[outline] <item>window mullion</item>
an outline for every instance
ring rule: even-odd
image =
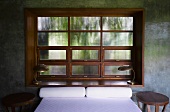
[[[68,61],[67,59],[68,64],[67,69],[67,73],[68,77],[71,77],[71,66],[72,68],[71,63],[72,60],[71,59],[72,56],[70,44],[70,29],[71,25],[70,22],[71,24],[70,20],[70,16],[68,16],[68,47],[67,51],[68,57],[67,55],[68,59],[67,57]]]
[[[104,56],[102,55],[104,55],[103,51],[103,47],[102,43],[103,39],[103,27],[102,23],[103,25],[102,15],[100,18],[100,41],[101,39],[100,44],[100,63],[101,61],[100,68],[101,68],[100,71],[100,77],[102,77],[104,72],[103,64]]]

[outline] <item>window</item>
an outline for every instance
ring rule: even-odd
[[[32,85],[33,77],[33,67],[38,64],[44,64],[48,66],[49,70],[43,73],[37,73],[38,76],[37,79],[42,81],[42,85],[51,85],[77,86],[114,86],[117,84],[122,84],[126,86],[126,83],[116,83],[117,82],[125,82],[128,80],[132,79],[132,75],[131,71],[118,71],[118,66],[128,65],[132,65],[136,73],[136,86],[143,86],[143,60],[144,30],[143,9],[25,9],[26,25],[26,85]]]

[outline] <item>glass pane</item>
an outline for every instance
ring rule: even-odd
[[[71,25],[71,30],[100,30],[100,17],[71,17],[70,19],[71,23],[70,21]]]
[[[91,33],[83,32],[79,33],[81,32],[77,32],[75,33],[71,33],[71,46],[100,46],[100,33]]]
[[[49,70],[45,72],[41,72],[40,75],[66,75],[66,65],[59,65],[51,66],[52,65],[48,66]]]
[[[94,65],[73,65],[72,68],[72,75],[83,75],[90,76],[95,75],[99,75],[98,72],[98,66]]]
[[[131,51],[129,50],[105,50],[105,59],[114,60],[130,60],[131,58]]]
[[[102,41],[103,46],[133,46],[133,33],[116,33],[110,32],[106,32],[104,33],[103,34],[103,43]]]
[[[66,60],[66,50],[40,50],[40,60]]]
[[[103,17],[102,21],[103,23],[103,30],[133,30],[133,17]]]
[[[75,60],[97,60],[98,58],[98,50],[72,50],[72,59]]]
[[[67,30],[68,28],[68,18],[66,17],[38,17],[38,29],[39,31],[44,30]]]
[[[130,74],[129,70],[125,71],[119,71],[118,68],[120,66],[105,66],[105,71],[104,72],[105,74],[103,75],[130,75]]]
[[[68,46],[68,34],[66,33],[38,33],[38,45],[41,46]]]

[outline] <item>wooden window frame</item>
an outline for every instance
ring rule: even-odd
[[[144,10],[142,9],[87,9],[79,9],[75,8],[67,9],[61,9],[31,8],[26,8],[25,11],[25,21],[26,51],[26,86],[37,86],[32,84],[32,82],[34,78],[34,73],[33,68],[39,63],[50,65],[66,65],[67,69],[66,73],[68,74],[65,76],[44,76],[38,77],[38,80],[41,80],[43,82],[40,86],[56,86],[55,83],[57,83],[57,86],[129,86],[126,82],[128,80],[132,78],[128,76],[128,77],[120,75],[111,76],[109,75],[104,75],[104,65],[112,65],[113,63],[116,65],[123,65],[128,64],[133,66],[136,74],[136,80],[135,78],[136,84],[132,86],[138,86],[143,87],[144,85]],[[128,46],[123,47],[107,46],[97,46],[92,47],[90,46],[82,47],[72,46],[66,47],[64,46],[60,48],[66,50],[66,59],[65,61],[61,60],[54,60],[50,61],[42,60],[44,61],[39,61],[39,56],[37,53],[39,49],[49,50],[58,49],[58,47],[52,46],[44,47],[38,46],[37,48],[37,17],[41,17],[56,16],[98,16],[98,17],[102,16],[106,16],[129,17],[129,16],[134,18],[133,35],[133,46],[127,47]],[[71,71],[70,60],[71,55],[70,48],[73,49],[79,50],[80,49],[88,49],[86,50],[97,49],[97,50],[100,48],[99,52],[102,54],[99,56],[99,60],[93,62],[93,61],[80,60],[76,61],[74,60],[71,64],[77,64],[82,63],[80,64],[85,65],[88,63],[92,63],[92,65],[99,65],[99,71],[100,77],[74,77],[70,76]],[[125,60],[117,61],[119,60],[104,60],[104,49],[108,49],[123,50],[127,49],[132,51],[131,55],[132,61],[132,62]],[[81,85],[75,85],[71,84],[74,82],[79,82],[83,84]],[[98,84],[92,84],[90,83],[96,82],[97,80]],[[104,83],[111,83],[111,85],[108,85]],[[83,31],[86,32],[95,32],[93,31]],[[81,31],[73,30],[77,32],[83,32]],[[70,44],[70,39],[68,39],[68,43]],[[120,32],[119,30],[117,31],[113,31],[116,32]],[[67,30],[70,32],[70,29]],[[104,32],[108,32],[110,31],[106,31]],[[125,31],[123,32],[127,32],[129,31]],[[52,84],[49,82],[53,82]],[[61,81],[61,85],[60,84]]]

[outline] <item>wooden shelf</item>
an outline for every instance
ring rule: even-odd
[[[67,86],[82,87],[103,87],[101,86],[106,87],[130,87],[128,86],[133,87],[142,87],[141,85],[137,83],[133,85],[130,85],[126,82],[128,81],[123,80],[125,81],[115,81],[107,80],[105,81],[44,81],[40,82],[40,84],[38,85],[32,84],[32,86],[43,87],[62,87],[66,86],[69,87]]]

